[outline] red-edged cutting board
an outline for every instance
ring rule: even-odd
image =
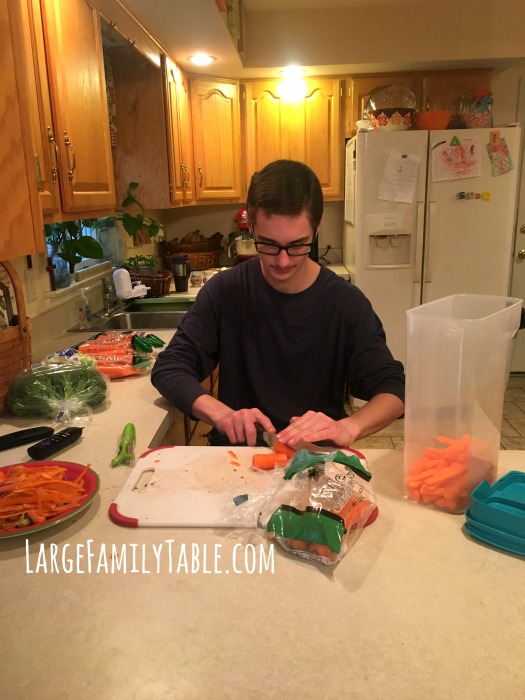
[[[144,453],[137,461],[119,494],[109,508],[110,519],[117,524],[132,527],[256,527],[260,504],[265,494],[271,494],[283,474],[282,466],[272,470],[256,470],[251,467],[252,457],[255,453],[272,452],[270,448],[252,447],[194,447],[177,446],[159,448]],[[247,495],[248,499],[236,507],[234,499]]]

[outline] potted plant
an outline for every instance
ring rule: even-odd
[[[96,228],[97,220],[92,218],[87,220],[74,220],[49,224],[45,224],[44,229],[50,257],[57,256],[69,264],[70,273],[73,273],[75,265],[85,258],[104,259],[104,254],[101,244],[93,237],[85,234],[85,228]]]
[[[117,221],[121,222],[124,229],[128,234],[133,237],[135,246],[148,242],[149,239],[157,235],[162,228],[162,224],[152,218],[146,216],[143,205],[135,198],[135,193],[139,186],[138,182],[130,182],[124,199],[120,205],[124,209],[133,206],[140,211],[134,214],[124,210],[121,214],[97,220],[97,226],[101,226],[114,225]]]
[[[158,258],[154,255],[138,255],[127,258],[125,267],[131,271],[142,274],[154,274],[159,266]]]
[[[148,288],[147,297],[158,297],[169,293],[170,285],[173,278],[173,272],[159,269],[159,264],[157,256],[153,255],[136,255],[128,258],[124,267],[129,271],[132,282],[142,281]]]

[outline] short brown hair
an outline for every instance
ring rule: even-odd
[[[323,212],[323,196],[321,186],[318,178],[311,168],[305,164],[297,161],[283,159],[272,162],[253,175],[248,189],[247,204],[248,217],[251,224],[255,224],[258,210],[263,209],[266,213],[291,216],[298,216],[305,210],[314,232],[317,231]]]

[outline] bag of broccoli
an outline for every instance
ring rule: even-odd
[[[107,398],[107,383],[95,367],[80,364],[53,364],[42,366],[24,372],[14,379],[9,388],[6,400],[7,409],[16,416],[40,416],[53,417],[58,422],[67,422],[72,416],[90,413],[90,409],[101,405]]]

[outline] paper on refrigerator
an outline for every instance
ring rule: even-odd
[[[414,195],[420,162],[420,155],[412,155],[390,152],[382,174],[378,195],[378,199],[398,202],[402,202],[410,204],[414,201]]]

